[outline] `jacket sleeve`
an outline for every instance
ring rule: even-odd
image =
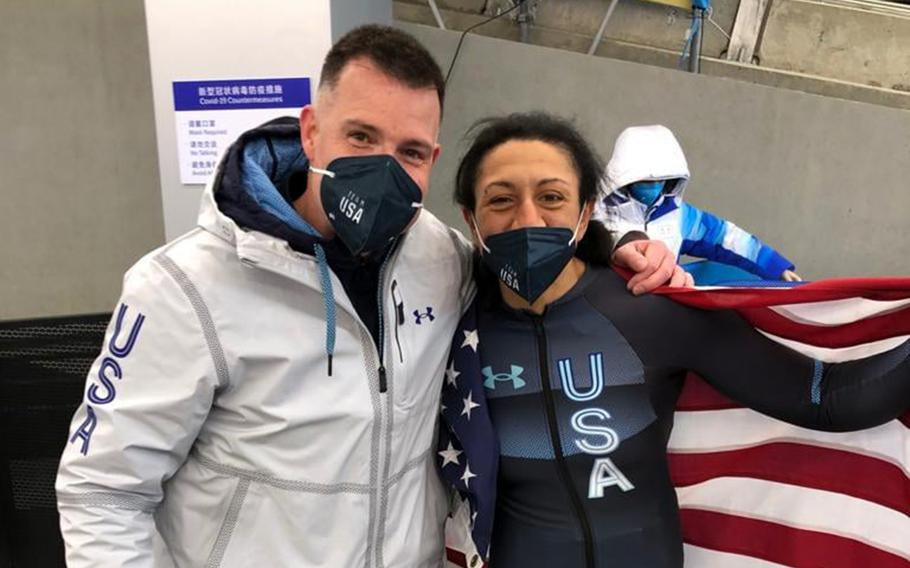
[[[661,343],[667,351],[673,351],[674,364],[696,372],[720,391],[741,404],[768,415],[804,427],[829,431],[847,431],[868,428],[895,419],[910,407],[910,340],[886,352],[854,361],[830,364],[815,360],[766,338],[733,311],[704,311],[674,305],[686,315],[668,312],[662,320],[674,329],[673,346],[669,345],[670,337],[664,337]]]
[[[631,230],[622,235],[617,241],[614,241],[613,247],[613,251],[615,251],[619,248],[634,241],[649,240],[649,236],[645,232],[638,230]]]
[[[687,203],[682,203],[682,237],[681,253],[703,258],[735,266],[769,280],[779,280],[784,271],[793,269],[794,265],[771,247],[733,223],[701,210]]]
[[[200,294],[182,271],[162,253],[144,259],[126,274],[121,299],[106,333],[104,345],[87,378],[84,402],[75,413],[55,483],[68,567],[118,566],[132,568],[159,566],[152,554],[156,537],[153,514],[163,498],[162,484],[182,465],[208,413],[219,381],[226,381],[227,372],[213,326]]]
[[[644,230],[644,222],[635,222],[623,215],[619,206],[613,204],[610,196],[597,200],[592,217],[593,221],[600,222],[607,230],[610,236],[614,251],[621,245],[635,240],[648,239],[647,234]]]

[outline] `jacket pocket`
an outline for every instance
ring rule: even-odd
[[[232,529],[233,535],[225,538],[226,546],[219,568],[246,568],[264,566],[284,566],[296,568],[313,568],[322,567],[357,568],[369,565],[368,558],[372,557],[368,546],[371,511],[376,519],[379,503],[374,501],[372,508],[370,493],[366,487],[349,487],[344,485],[301,488],[298,482],[290,480],[262,481],[253,479],[243,505]]]
[[[397,280],[393,280],[391,284],[391,294],[395,310],[394,337],[397,348],[397,352],[400,363],[404,363],[403,351],[400,336],[400,328],[405,324],[405,315],[403,298]]]
[[[238,482],[233,494],[227,513],[223,521],[217,537],[205,565],[206,568],[216,568],[220,566],[224,556],[225,552],[233,534],[241,509],[246,498],[250,483],[250,479],[240,478]]]

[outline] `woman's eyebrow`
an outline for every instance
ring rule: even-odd
[[[498,187],[502,187],[508,189],[514,189],[516,185],[506,180],[494,180],[486,185],[484,188],[484,193],[493,188]]]

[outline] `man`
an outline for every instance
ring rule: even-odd
[[[448,346],[470,291],[470,248],[460,235],[420,208],[439,149],[437,141],[444,89],[441,72],[426,50],[410,36],[391,28],[368,26],[349,32],[327,54],[316,104],[303,109],[299,121],[281,118],[242,135],[226,154],[204,197],[198,228],[146,256],[130,269],[102,353],[87,378],[86,400],[76,414],[56,481],[61,524],[70,567],[105,566],[436,566],[442,561],[442,522],[447,506],[433,466],[434,432]],[[626,263],[643,270],[631,285],[640,291],[668,279],[674,266],[665,253],[639,241],[623,247]]]

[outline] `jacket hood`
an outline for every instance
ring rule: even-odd
[[[619,190],[634,182],[678,179],[679,180],[668,193],[681,198],[690,177],[688,166],[682,149],[672,132],[663,125],[627,127],[617,138],[611,158],[607,166],[604,181],[607,196],[618,191],[628,198],[627,192]]]
[[[293,249],[316,256],[325,309],[325,347],[328,377],[332,375],[332,365],[337,330],[334,293],[325,248],[328,243],[314,228],[301,218],[290,202],[306,190],[308,163],[301,146],[299,125],[295,118],[283,117],[268,122],[241,135],[224,156],[210,188],[215,204],[224,216],[229,217],[240,228],[257,231],[286,241]],[[202,226],[208,216],[204,194],[200,220]]]
[[[241,135],[223,157],[212,186],[212,191],[219,210],[242,228],[261,232],[287,241],[294,249],[312,254],[314,244],[322,241],[320,234],[301,217],[289,202],[305,189],[308,161],[301,147],[299,124],[296,118],[282,117],[268,122]]]

